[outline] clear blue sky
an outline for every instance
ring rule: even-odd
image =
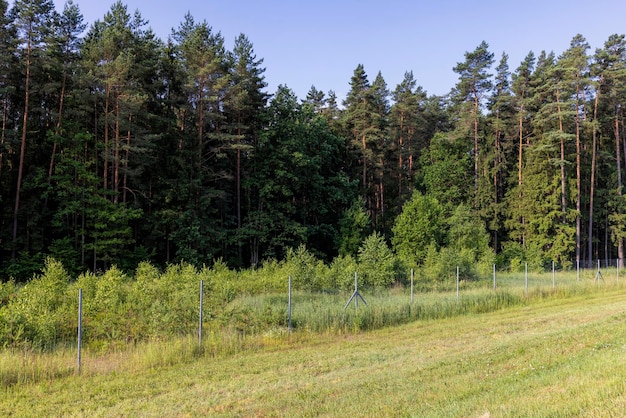
[[[222,33],[230,50],[238,33],[245,33],[253,44],[258,58],[264,58],[269,93],[273,93],[279,84],[286,84],[302,99],[312,85],[325,92],[333,89],[341,102],[345,97],[353,71],[359,63],[363,64],[371,82],[380,70],[391,91],[402,79],[406,70],[412,70],[417,81],[429,94],[447,94],[458,80],[452,68],[464,59],[464,53],[473,50],[484,40],[488,43],[497,63],[504,51],[508,54],[510,71],[514,71],[528,52],[553,51],[558,55],[568,48],[573,36],[581,32],[591,46],[590,54],[603,45],[610,35],[626,33],[626,2],[622,0],[571,0],[567,1],[539,0],[511,1],[473,0],[333,0],[302,1],[288,0],[125,0],[131,14],[138,9],[159,38],[166,40],[172,28],[177,27],[188,10],[196,21],[206,21],[214,30]],[[104,16],[114,2],[110,0],[74,0],[89,25]],[[54,0],[59,12],[66,0]]]

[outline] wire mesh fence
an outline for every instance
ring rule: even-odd
[[[527,265],[520,271],[500,270],[494,265],[491,273],[472,280],[461,278],[458,267],[450,266],[450,275],[435,283],[419,283],[421,277],[415,271],[397,281],[402,284],[389,288],[361,287],[359,274],[354,273],[354,289],[338,289],[312,290],[297,280],[284,279],[284,288],[264,292],[231,294],[213,278],[207,277],[208,284],[194,274],[188,274],[184,281],[172,276],[125,282],[117,277],[93,279],[92,288],[83,292],[76,282],[64,285],[48,273],[50,280],[30,284],[14,291],[9,301],[0,306],[0,348],[31,346],[41,349],[75,345],[77,329],[87,348],[104,351],[139,342],[195,335],[201,348],[204,334],[210,336],[224,331],[238,335],[251,335],[277,330],[339,331],[369,329],[425,318],[464,313],[456,304],[471,302],[491,306],[495,294],[501,305],[519,303],[534,293],[545,293],[555,289],[577,291],[590,287],[626,283],[626,270],[617,259],[595,261],[590,268],[587,263],[575,263],[564,269],[554,262],[549,269],[530,271]],[[360,319],[371,317],[371,322],[355,323],[357,315]],[[346,309],[353,304],[355,309]]]

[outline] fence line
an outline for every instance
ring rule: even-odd
[[[592,279],[596,285],[609,282],[613,276],[616,283],[620,283],[621,263],[617,260],[613,260],[613,265],[607,264],[603,269],[601,260],[596,260],[595,269],[581,268],[581,263],[577,261],[575,270],[576,274],[574,282],[572,269],[556,269],[557,264],[552,261],[551,278],[553,291],[561,284],[570,286],[581,281]],[[497,266],[493,264],[493,292],[499,292],[517,288],[522,289],[527,297],[532,284],[537,288],[549,286],[548,278],[550,273],[546,271],[529,273],[528,264],[525,262],[523,283],[519,274],[510,272],[499,276]],[[82,366],[83,326],[83,289],[78,289],[77,338],[77,371],[80,375]],[[198,319],[198,344],[200,352],[203,347],[204,292],[204,280],[200,280]],[[358,299],[360,298],[364,305],[369,307],[364,298],[359,291],[358,282],[358,273],[354,272],[354,292],[344,307],[344,312],[354,298],[356,316],[360,313],[358,309]],[[292,276],[288,276],[287,313],[287,329],[292,332],[292,316],[293,302],[292,293],[293,287]],[[461,302],[461,294],[467,283],[460,281],[460,267],[456,266],[456,301]],[[420,295],[415,296],[414,287],[415,270],[411,269],[410,274],[410,286],[409,305],[413,305]],[[475,282],[479,285],[468,285],[470,289],[479,288],[486,285],[488,290],[489,279],[484,278]],[[452,289],[448,286],[448,297],[452,296]],[[557,282],[557,275],[567,275],[560,278]]]

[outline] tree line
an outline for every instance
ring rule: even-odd
[[[69,1],[59,13],[51,0],[16,0],[12,7],[0,0],[0,252],[2,277],[28,278],[51,255],[73,272],[106,269],[114,264],[129,269],[145,259],[160,265],[183,261],[199,267],[220,259],[233,268],[255,267],[267,259],[281,259],[301,245],[321,260],[357,255],[365,244],[388,245],[406,265],[432,265],[456,245],[458,254],[473,250],[475,260],[485,256],[488,247],[496,262],[511,267],[527,261],[538,267],[552,260],[563,266],[605,258],[623,259],[626,218],[622,179],[626,147],[623,110],[626,99],[626,41],[624,35],[612,35],[595,53],[582,35],[576,35],[565,52],[530,52],[512,72],[505,52],[497,62],[484,41],[453,68],[459,80],[447,96],[429,96],[409,70],[391,91],[380,72],[371,80],[362,64],[355,67],[345,99],[312,87],[302,100],[283,84],[272,95],[267,92],[262,58],[257,58],[252,42],[241,33],[229,50],[221,33],[188,13],[164,41],[156,36],[138,11],[131,14],[122,2],[114,3],[104,17],[88,26],[76,5]]]

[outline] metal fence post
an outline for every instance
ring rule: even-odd
[[[292,278],[290,275],[288,278],[288,329],[291,333],[292,327]]]
[[[199,308],[199,318],[198,339],[199,349],[202,349],[202,339],[203,317],[203,295],[204,281],[202,280],[200,281]]]
[[[411,289],[410,300],[410,304],[412,305],[414,301],[414,270],[412,267],[411,272]]]
[[[79,289],[78,300],[78,319],[77,342],[77,370],[79,375],[81,372],[81,363],[82,357],[81,359],[82,343],[82,289]]]
[[[528,264],[526,261],[525,266],[525,288],[526,294],[528,297]]]

